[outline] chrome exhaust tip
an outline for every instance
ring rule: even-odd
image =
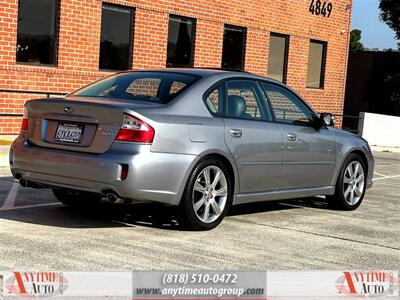
[[[109,193],[105,195],[107,196],[106,197],[108,201],[112,203],[116,203],[118,199],[118,197],[113,193]]]
[[[126,200],[118,196],[115,192],[111,191],[104,193],[106,201],[107,201],[114,204],[122,203],[126,202],[124,201]]]

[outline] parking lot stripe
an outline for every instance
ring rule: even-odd
[[[0,208],[0,211],[9,211],[25,209],[40,207],[49,206],[61,205],[63,204],[56,202],[52,202],[54,203],[49,203],[41,204],[31,205],[19,206],[7,208]]]
[[[385,177],[388,176],[381,173],[375,172],[374,172],[375,175],[376,173],[376,175]]]
[[[137,227],[134,225],[129,223],[113,220],[111,221],[114,223],[115,223],[131,227]]]
[[[392,176],[387,176],[378,178],[374,178],[373,181],[383,180],[385,179],[389,179],[400,178],[400,175],[396,175]]]
[[[19,184],[18,182],[13,182],[13,184],[10,190],[4,203],[0,209],[0,210],[12,208],[14,207],[16,197],[18,192]]]

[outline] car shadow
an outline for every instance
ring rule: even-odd
[[[114,204],[104,202],[88,207],[72,208],[56,203],[49,203],[42,206],[31,207],[0,211],[0,219],[2,219],[54,227],[83,229],[90,228],[135,227],[145,227],[156,228],[166,230],[185,230],[178,220],[178,212],[177,208],[154,203],[138,204],[129,205],[121,204]],[[249,215],[259,213],[265,213],[275,211],[295,209],[300,209],[306,207],[310,207],[322,209],[327,209],[327,205],[323,198],[315,197],[309,198],[263,202],[244,204],[231,207],[227,217],[242,215]]]
[[[234,216],[241,215],[258,213],[276,211],[274,210],[295,209],[307,208],[326,209],[332,210],[327,201],[324,197],[307,197],[305,198],[301,198],[285,200],[279,200],[259,202],[243,204],[238,205],[231,207],[230,211],[228,212],[228,216]]]

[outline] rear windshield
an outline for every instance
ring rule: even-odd
[[[159,103],[168,103],[180,93],[200,78],[199,76],[187,74],[164,72],[136,72],[134,73],[123,73],[112,76],[88,86],[72,94],[73,96],[92,97],[100,97],[127,100],[143,101]]]

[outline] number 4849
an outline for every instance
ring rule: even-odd
[[[309,11],[313,14],[317,15],[321,15],[329,18],[332,12],[333,7],[332,3],[324,1],[318,0],[312,0],[310,6]]]

